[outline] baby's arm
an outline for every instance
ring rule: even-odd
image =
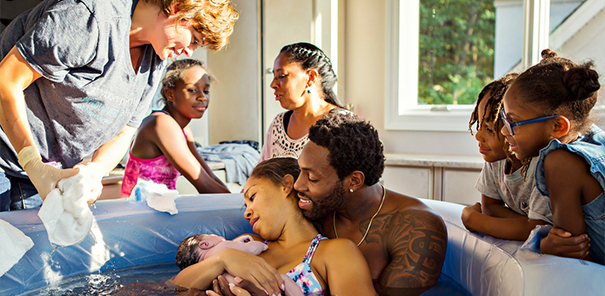
[[[462,215],[462,219],[463,223],[467,229],[487,234],[498,238],[523,241],[527,239],[531,231],[537,225],[548,224],[540,220],[534,220],[522,215],[518,214],[510,209],[503,206],[500,201],[482,195],[483,207],[480,203],[464,208]],[[491,213],[482,212],[484,208]],[[490,214],[495,214],[496,218]]]

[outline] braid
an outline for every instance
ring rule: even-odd
[[[477,100],[475,109],[474,109],[469,122],[469,130],[472,135],[472,127],[475,125],[478,130],[483,121],[493,123],[495,129],[499,131],[501,124],[499,114],[502,104],[505,92],[511,84],[512,82],[518,75],[517,73],[510,73],[497,80],[493,81],[484,87],[480,93]],[[479,118],[479,110],[478,110],[480,103],[483,99],[487,100],[484,109],[483,118]],[[488,93],[490,97],[487,97]]]
[[[333,88],[337,80],[337,78],[334,72],[330,58],[320,49],[314,45],[309,43],[302,42],[284,46],[279,53],[288,53],[288,62],[295,62],[299,64],[303,70],[314,69],[318,71],[321,82],[323,95],[323,99],[330,104],[343,107],[333,90]]]

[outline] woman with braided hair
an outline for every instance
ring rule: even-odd
[[[259,162],[274,157],[292,157],[297,158],[308,141],[307,134],[310,127],[325,114],[331,112],[348,112],[342,106],[333,90],[337,79],[328,56],[320,49],[313,44],[301,42],[284,46],[275,60],[274,65],[274,78],[270,86],[275,90],[275,99],[280,102],[281,106],[288,111],[278,114],[273,121],[268,130]]]

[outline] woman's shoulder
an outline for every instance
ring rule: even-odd
[[[358,247],[354,244],[351,240],[343,238],[334,238],[330,239],[326,239],[320,240],[317,248],[317,252],[323,256],[327,256],[331,257],[336,256],[340,257],[343,256],[347,256],[353,252],[359,251]]]

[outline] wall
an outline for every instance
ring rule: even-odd
[[[385,151],[389,153],[424,153],[477,154],[476,141],[468,132],[432,132],[398,131],[384,130],[384,115],[386,30],[385,24],[386,14],[385,0],[368,1],[360,0],[347,0],[345,6],[345,54],[344,59],[346,70],[345,92],[346,96],[345,100],[347,104],[355,104],[354,112],[371,121],[378,130],[385,146]]]
[[[260,126],[260,89],[261,85],[260,70],[260,24],[260,0],[233,0],[235,7],[240,13],[240,18],[236,22],[234,31],[227,46],[221,52],[208,52],[208,63],[210,71],[218,79],[211,85],[211,101],[208,115],[209,125],[209,144],[215,144],[224,140],[254,140],[259,141],[261,133]]]

